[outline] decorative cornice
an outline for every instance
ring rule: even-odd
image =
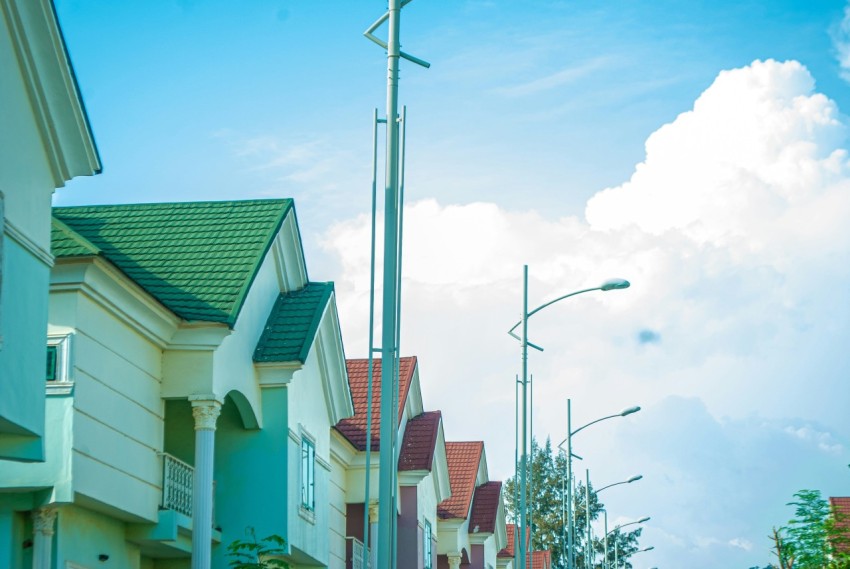
[[[52,268],[54,264],[54,256],[47,250],[32,239],[22,230],[15,224],[7,218],[4,225],[3,232],[33,256],[40,261],[48,268]]]
[[[220,414],[222,404],[221,400],[213,395],[205,394],[203,395],[193,395],[188,398],[192,406],[192,411],[195,423],[195,430],[210,430],[214,431],[216,428],[216,421]]]
[[[57,509],[54,507],[44,507],[32,511],[33,527],[34,532],[49,537],[53,536],[54,532],[54,525],[57,515]]]

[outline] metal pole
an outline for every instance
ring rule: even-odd
[[[561,540],[562,562],[567,563],[566,529],[566,519],[565,515],[566,505],[566,479],[564,475],[561,478],[562,483],[561,494]],[[563,449],[559,447],[559,450],[563,452]]]
[[[367,418],[365,467],[364,510],[364,544],[367,549],[370,547],[369,534],[370,521],[369,512],[371,477],[372,408],[374,365],[374,322],[376,245],[377,193],[377,148],[378,126],[379,122],[377,108],[373,113],[373,154],[372,177],[372,203],[370,271],[369,326],[368,378],[367,387]],[[368,569],[368,563],[371,552],[364,556],[362,569]]]
[[[527,522],[526,515],[527,471],[527,408],[528,404],[527,397],[527,381],[528,377],[527,368],[527,353],[528,347],[527,330],[528,308],[528,265],[523,265],[523,295],[521,347],[522,353],[522,393],[521,434],[521,459],[520,482],[520,524],[519,529],[521,537],[521,546],[519,550],[519,568],[527,569],[526,555],[527,543],[526,536]]]
[[[584,519],[586,523],[586,539],[584,547],[585,549],[585,558],[587,558],[587,563],[584,565],[589,569],[591,568],[593,551],[590,545],[590,470],[585,469],[584,474]]]
[[[603,510],[604,518],[604,529],[605,533],[604,542],[604,556],[602,565],[602,569],[608,569],[608,531],[607,514],[607,510]]]
[[[515,515],[513,520],[515,529],[514,534],[514,555],[516,556],[519,546],[518,516],[519,494],[519,457],[519,421],[519,379],[515,376],[515,455],[514,500]]]
[[[569,398],[567,401],[567,526],[568,552],[567,569],[575,569],[573,521],[572,476],[572,443],[571,420],[571,401]]]
[[[381,443],[380,448],[378,541],[377,564],[380,569],[394,569],[392,557],[393,521],[396,505],[393,499],[394,461],[393,434],[396,429],[397,418],[393,412],[395,406],[393,400],[397,378],[397,357],[396,337],[398,324],[397,317],[398,251],[399,153],[398,82],[400,43],[400,22],[401,0],[389,0],[388,17],[389,22],[387,46],[388,69],[386,114],[387,126],[386,178],[385,195],[383,275],[382,334],[381,352],[382,356],[381,410],[380,427]]]

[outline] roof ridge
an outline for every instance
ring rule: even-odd
[[[96,204],[65,206],[53,206],[52,210],[72,210],[118,208],[151,207],[151,208],[170,207],[184,205],[215,205],[253,203],[283,203],[287,201],[293,202],[293,198],[261,198],[257,199],[225,200],[210,200],[167,202],[142,202],[111,204]]]

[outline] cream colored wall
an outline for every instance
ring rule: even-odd
[[[314,345],[302,369],[296,371],[287,387],[289,407],[288,412],[290,420],[289,458],[292,474],[289,478],[289,534],[291,544],[323,564],[327,564],[329,557],[329,508],[325,506],[329,501],[331,471],[330,454],[330,430],[332,426],[328,414],[320,368],[318,351]],[[316,505],[312,523],[301,509],[300,485],[301,481],[301,442],[303,433],[315,441],[316,456],[315,479],[315,501]]]
[[[433,474],[428,473],[418,484],[417,494],[419,517],[420,525],[426,520],[431,524],[433,533],[436,535],[436,529],[438,524],[437,511],[437,501],[435,483]]]
[[[345,499],[346,471],[346,466],[336,453],[332,453],[328,499],[329,509],[329,552],[328,569],[345,569],[346,541],[346,503]]]

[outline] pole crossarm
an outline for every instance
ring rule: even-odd
[[[386,41],[382,40],[373,34],[389,17],[390,15],[389,11],[387,11],[364,32],[364,36],[371,41],[384,49],[388,49],[389,45]],[[403,51],[399,50],[398,55],[403,58],[425,68],[430,68],[431,64],[426,61],[409,54]],[[400,5],[402,9],[413,0],[403,0]]]

